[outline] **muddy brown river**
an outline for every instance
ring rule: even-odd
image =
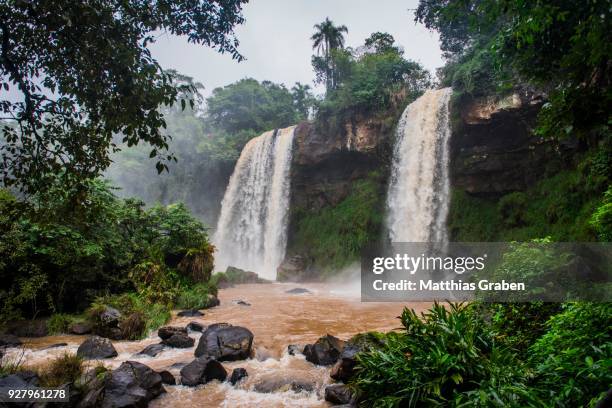
[[[222,363],[228,372],[237,367],[245,367],[250,376],[236,386],[215,381],[197,387],[175,386],[165,386],[167,392],[150,403],[150,407],[182,407],[189,406],[212,407],[328,407],[323,398],[325,385],[331,382],[329,375],[330,368],[316,366],[306,361],[302,355],[291,356],[287,352],[287,345],[312,343],[327,333],[346,340],[356,333],[375,330],[384,331],[392,330],[400,326],[397,318],[405,305],[420,312],[428,307],[430,303],[361,303],[357,294],[326,284],[290,284],[273,283],[240,285],[219,291],[220,307],[205,310],[202,317],[175,317],[167,324],[184,326],[191,321],[197,321],[205,325],[222,322],[243,326],[251,330],[254,335],[254,357],[248,360]],[[103,364],[110,368],[118,367],[123,361],[132,360],[145,364],[156,370],[168,369],[178,379],[181,365],[194,360],[194,347],[186,349],[173,349],[167,348],[155,357],[134,355],[146,346],[160,341],[155,332],[141,341],[117,341],[113,343],[119,354],[116,358],[103,360]],[[25,339],[26,349],[11,349],[12,358],[19,358],[28,366],[40,365],[67,351],[75,353],[85,336],[65,335],[30,339]],[[255,384],[279,379],[289,378],[316,384],[311,392],[302,391],[282,390],[272,393],[262,393],[254,391]],[[289,295],[286,291],[296,287],[307,288],[311,293]],[[47,348],[56,343],[67,343],[67,346]],[[201,333],[190,332],[197,343]],[[250,306],[238,305],[237,300],[248,302]],[[93,366],[98,362],[87,362]]]

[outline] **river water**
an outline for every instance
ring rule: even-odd
[[[302,355],[292,356],[287,353],[287,346],[293,344],[302,345],[313,342],[328,333],[345,340],[357,333],[374,330],[389,331],[399,327],[400,323],[397,318],[405,305],[420,312],[429,307],[430,303],[360,303],[358,295],[338,286],[326,284],[291,284],[271,283],[241,285],[219,291],[220,306],[204,311],[205,316],[194,318],[174,316],[169,325],[184,326],[192,321],[198,321],[204,325],[225,322],[246,327],[254,333],[254,358],[248,360],[222,363],[229,374],[234,368],[245,367],[250,377],[236,386],[215,381],[198,387],[164,386],[168,392],[151,402],[150,407],[178,407],[189,406],[224,407],[328,407],[323,398],[325,385],[331,382],[329,375],[330,368],[316,366],[306,361]],[[127,360],[138,361],[156,370],[168,369],[178,379],[181,365],[192,361],[194,349],[166,349],[155,357],[139,356],[134,355],[146,346],[160,341],[155,332],[141,341],[117,341],[113,343],[119,354],[116,358],[101,361],[109,368],[114,368]],[[75,352],[86,336],[64,335],[30,339],[26,339],[26,349],[11,349],[10,358],[20,358],[28,366],[41,365],[66,351]],[[255,384],[267,381],[279,381],[288,378],[316,385],[312,392],[287,390],[270,393],[254,392]],[[285,292],[296,287],[307,288],[311,293],[301,294],[289,294]],[[68,343],[67,346],[47,348],[56,343]],[[200,333],[190,332],[197,344]],[[250,306],[238,305],[237,300],[248,302]],[[93,366],[98,362],[87,362]]]

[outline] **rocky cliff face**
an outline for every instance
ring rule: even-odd
[[[392,130],[386,127],[382,122],[374,120],[364,120],[349,124],[335,132],[320,132],[312,123],[302,122],[296,129],[296,133],[291,174],[292,191],[291,208],[302,208],[318,210],[326,206],[334,206],[347,196],[352,181],[366,177],[368,173],[389,164],[384,160],[388,156]]]
[[[575,148],[575,144],[568,142],[560,144],[534,136],[533,131],[538,113],[545,100],[545,95],[529,90],[519,90],[505,98],[486,97],[480,98],[465,97],[454,99],[451,106],[452,124],[450,176],[452,188],[461,189],[473,195],[495,198],[512,191],[522,191],[531,186],[543,177],[550,159],[554,157],[558,158]]]

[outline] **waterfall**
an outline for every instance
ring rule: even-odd
[[[276,269],[285,255],[290,186],[290,170],[295,126],[283,129],[267,132],[250,140],[243,149],[234,170],[225,193],[215,235],[213,240],[217,248],[215,259],[215,270],[223,271],[229,265],[256,272],[262,277],[269,279],[276,279]]]
[[[450,190],[448,173],[450,128],[449,121],[449,100],[452,92],[451,88],[436,90],[429,90],[405,109],[398,124],[392,164],[392,170],[387,199],[387,228],[392,242],[432,242],[445,244],[448,240],[446,225]]]

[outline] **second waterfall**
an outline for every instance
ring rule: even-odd
[[[429,90],[406,108],[398,125],[392,165],[392,170],[387,199],[387,228],[391,242],[427,242],[444,243],[448,241],[446,223],[449,199],[449,177],[448,173],[450,128],[449,123],[449,102],[452,91],[450,87],[438,90]]]
[[[225,193],[214,239],[217,250],[215,257],[215,269],[221,271],[229,265],[256,272],[262,277],[268,279],[276,279],[276,269],[284,257],[287,231],[287,220],[290,192],[290,170],[295,126],[274,131],[270,131],[250,140],[243,149],[234,170]]]

